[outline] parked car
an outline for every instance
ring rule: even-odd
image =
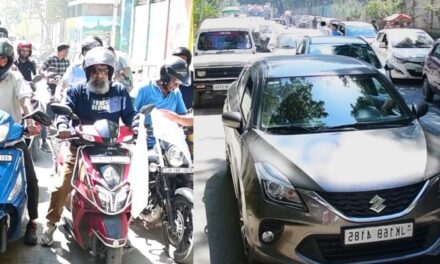
[[[337,23],[337,29],[341,32],[343,36],[359,37],[363,37],[369,43],[371,43],[376,37],[377,32],[373,25],[370,23],[359,21],[342,21]]]
[[[379,31],[376,40],[372,41],[372,46],[380,57],[382,57],[384,61],[389,62],[394,65],[394,69],[389,72],[389,77],[399,79],[422,79],[425,59],[431,49],[434,42],[432,38],[424,31],[420,29],[406,28],[396,28],[394,29],[384,29]]]
[[[245,66],[238,80],[233,83],[228,91],[222,115],[225,131],[227,168],[232,180],[238,205],[245,252],[248,258],[264,263],[381,263],[406,259],[424,254],[439,254],[440,234],[440,201],[439,190],[440,170],[438,137],[422,127],[418,119],[428,111],[428,104],[422,103],[410,109],[393,84],[370,64],[346,56],[272,56],[259,59]]]
[[[312,55],[341,55],[363,60],[364,61],[371,64],[386,76],[386,71],[390,70],[393,66],[389,64],[387,65],[383,65],[373,49],[364,38],[357,37],[329,36],[321,37],[313,37],[305,36],[298,45],[297,54]]]
[[[423,89],[424,99],[430,103],[433,99],[434,94],[440,94],[440,38],[434,44],[425,61],[423,72]]]

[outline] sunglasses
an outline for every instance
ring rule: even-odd
[[[109,69],[107,68],[92,68],[91,71],[92,74],[107,74],[109,73]]]

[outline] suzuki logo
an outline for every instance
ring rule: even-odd
[[[376,213],[380,213],[386,206],[385,204],[384,206],[385,199],[382,198],[378,195],[376,195],[368,202],[373,205],[369,208],[369,209],[376,212]]]

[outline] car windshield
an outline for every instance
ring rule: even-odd
[[[434,41],[427,33],[418,31],[411,32],[407,31],[395,31],[397,32],[393,32],[390,36],[391,43],[393,47],[398,48],[429,48],[433,46]]]
[[[379,69],[382,68],[381,64],[373,49],[369,45],[365,44],[316,44],[310,46],[309,55],[341,55],[351,57],[362,60],[373,65],[374,67]]]
[[[263,93],[260,115],[260,127],[265,130],[284,128],[298,128],[310,130],[318,128],[322,131],[336,129],[358,129],[360,124],[374,125],[380,127],[388,127],[392,124],[397,125],[407,124],[412,121],[408,107],[403,102],[396,91],[391,92],[392,87],[373,75],[342,75],[338,76],[318,76],[306,77],[272,78],[267,80]]]
[[[374,27],[372,26],[366,26],[364,27],[346,27],[345,31],[346,29],[345,35],[348,36],[354,36],[354,37],[358,36],[371,37],[375,37],[376,35],[376,31]]]
[[[206,51],[213,50],[218,50],[241,49],[251,49],[252,47],[250,36],[248,32],[244,31],[217,31],[213,32],[204,32],[200,34],[198,44],[198,49]]]
[[[286,35],[281,35],[279,40],[278,47],[279,48],[296,48],[297,46],[297,39],[298,37],[294,35],[290,35],[284,34]]]

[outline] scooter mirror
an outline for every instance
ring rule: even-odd
[[[73,113],[70,107],[64,104],[54,103],[53,102],[50,106],[52,110],[55,114],[60,115],[72,116]]]
[[[52,121],[49,115],[48,115],[40,109],[38,109],[23,117],[24,119],[31,118],[44,126],[50,126],[52,123]]]
[[[144,106],[140,109],[140,113],[145,114],[143,115],[147,115],[151,113],[151,112],[155,107],[155,105],[153,104],[148,104]]]

